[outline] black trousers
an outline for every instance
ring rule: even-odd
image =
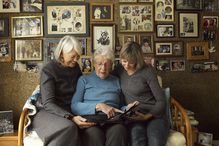
[[[127,131],[125,126],[121,124],[109,124],[111,125],[97,126],[96,126],[84,129],[81,130],[81,137],[83,142],[83,146],[127,146]]]

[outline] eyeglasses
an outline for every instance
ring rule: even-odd
[[[109,62],[104,62],[106,63],[101,62],[97,63],[99,62],[95,63],[96,64],[98,68],[107,67],[108,67],[112,64]]]

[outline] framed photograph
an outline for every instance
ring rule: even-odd
[[[203,3],[203,10],[210,11],[218,11],[219,9],[219,1],[217,0],[204,0]]]
[[[16,13],[20,12],[20,0],[0,0],[0,13]]]
[[[198,13],[188,13],[182,12],[180,13],[179,14],[179,37],[198,37],[199,35],[199,31],[198,27],[199,23],[198,17]]]
[[[169,25],[165,24],[158,24],[157,27],[157,37],[165,38],[168,37],[174,37],[174,25],[170,24]]]
[[[172,0],[155,0],[155,21],[174,21],[174,1]]]
[[[119,21],[119,31],[122,32],[153,32],[154,21],[153,14],[153,5],[151,4],[120,4],[119,7],[120,12]]]
[[[21,0],[21,11],[23,12],[27,12],[36,13],[34,12],[38,13],[43,12],[43,0],[31,0],[33,1],[29,0]]]
[[[168,60],[156,60],[156,69],[159,71],[170,71],[170,61]]]
[[[187,45],[187,60],[202,60],[209,59],[209,54],[208,50],[209,46],[208,47],[208,42],[204,42],[205,41],[201,42],[188,42]]]
[[[53,3],[46,3],[45,6],[45,26],[45,36],[48,37],[60,37],[65,35],[70,34],[81,36],[85,36],[89,35],[89,31],[88,28],[89,24],[88,17],[89,17],[88,12],[88,4],[86,3],[64,2],[66,3],[60,2],[55,2]]]
[[[90,12],[91,10],[90,15],[91,21],[113,21],[113,13],[114,15],[113,8],[113,3],[91,3],[90,6]]]
[[[154,68],[155,64],[155,59],[153,55],[146,55],[145,57],[144,55],[144,60],[145,64],[148,64],[153,66]]]
[[[93,48],[92,46],[93,51],[94,51],[99,48],[105,48],[114,50],[115,46],[115,25],[113,24],[106,25],[100,24],[94,24],[92,27],[93,33],[92,38],[92,42]]]
[[[12,25],[11,28],[12,38],[32,37],[39,37],[43,36],[43,21],[42,16],[21,16],[19,17],[12,17],[11,20]]]
[[[203,31],[203,38],[204,40],[213,41],[217,39],[218,38],[218,34],[217,30],[209,30],[207,29]]]
[[[195,63],[192,65],[191,71],[192,73],[207,72],[211,72],[218,71],[218,63],[213,61],[211,61],[207,62]],[[203,139],[203,136],[200,136],[200,138],[199,143],[203,145],[203,140],[200,139]]]
[[[82,49],[82,55],[87,55],[87,39],[85,38],[77,38],[81,45]]]
[[[213,134],[210,133],[200,132],[198,134],[198,143],[205,146],[212,146],[213,138]]]
[[[119,0],[120,3],[133,3],[137,2],[137,0]]]
[[[0,134],[11,133],[15,132],[14,131],[13,116],[13,111],[11,110],[9,111],[0,111]]]
[[[9,35],[9,19],[7,18],[0,18],[0,37],[8,37]]]
[[[175,41],[177,42],[172,42],[173,49],[172,50],[172,55],[175,56],[183,56],[184,52],[184,48],[183,41]]]
[[[59,38],[45,38],[43,42],[44,46],[43,48],[44,52],[43,59],[44,63],[46,63],[54,59],[54,51],[58,44],[60,40]]]
[[[131,34],[127,35],[129,34],[125,35],[123,35],[123,44],[127,43],[128,42],[135,42],[136,40],[136,35]]]
[[[1,39],[0,42],[0,62],[10,62],[11,60],[11,56],[12,58],[11,53],[12,55],[11,48],[11,41],[8,39]]]
[[[29,40],[15,40],[15,61],[38,61],[43,59],[42,55],[43,53],[42,44],[42,40],[31,40],[27,39]]]
[[[203,28],[208,29],[214,29],[218,28],[218,16],[203,16]]]
[[[142,52],[145,53],[153,53],[154,52],[153,49],[153,36],[151,35],[145,35],[141,34],[140,36],[139,34],[139,43],[141,46]]]
[[[171,71],[185,71],[185,60],[177,59],[175,60],[170,60],[170,67]]]
[[[159,55],[161,56],[166,55],[172,55],[172,43],[163,43],[165,42],[161,43],[156,42],[155,45],[156,55],[160,56]]]
[[[91,73],[93,70],[93,64],[92,57],[90,56],[81,56],[80,60],[80,64],[82,72],[83,73]]]
[[[202,0],[177,0],[175,1],[176,3],[176,10],[202,10]]]

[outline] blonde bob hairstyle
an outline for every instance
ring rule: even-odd
[[[102,56],[107,59],[111,61],[112,64],[114,61],[114,51],[113,53],[112,49],[108,48],[99,48],[95,50],[94,55],[94,62],[96,62],[96,58],[100,56]]]
[[[136,71],[137,70],[138,70],[142,68],[144,68],[142,67],[146,65],[145,64],[142,51],[141,48],[141,47],[138,43],[134,42],[128,42],[124,44],[120,52],[120,59],[124,59],[131,63],[135,64]]]
[[[77,53],[79,55],[83,54],[82,53],[82,50],[80,42],[74,37],[70,35],[67,35],[62,38],[61,39],[58,44],[58,45],[55,50],[54,53],[55,61],[56,59],[59,63],[60,62],[62,61],[61,56],[62,52],[64,54],[66,54],[70,52],[74,49]]]

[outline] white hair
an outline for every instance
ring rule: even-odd
[[[67,35],[65,36],[60,40],[58,45],[55,50],[54,53],[55,60],[56,60],[60,62],[61,60],[60,56],[61,56],[62,53],[66,54],[70,52],[74,49],[78,54],[79,55],[83,54],[82,53],[82,48],[80,43],[75,37],[70,35]]]
[[[102,56],[106,58],[107,59],[109,59],[113,64],[114,60],[114,51],[113,53],[112,49],[108,48],[99,48],[95,50],[94,55],[94,61],[96,61],[96,59],[98,56]]]

